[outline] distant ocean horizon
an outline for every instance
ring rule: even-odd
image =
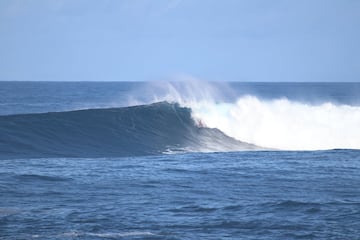
[[[52,82],[0,81],[0,239],[357,239],[360,234],[360,110],[360,82],[291,82],[206,82],[200,81],[172,82]]]

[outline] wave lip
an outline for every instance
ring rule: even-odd
[[[116,157],[146,155],[161,154],[165,152],[176,152],[231,151],[259,149],[257,146],[236,140],[226,135],[219,130],[199,126],[192,118],[190,108],[181,107],[176,103],[161,102],[153,104],[119,108],[93,109],[64,112],[57,112],[34,114],[24,114],[0,116],[0,159],[56,157]]]

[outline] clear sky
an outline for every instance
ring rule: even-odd
[[[99,81],[135,81],[164,80],[178,76],[187,75],[210,81],[360,81],[360,0],[354,0],[181,0],[0,0],[0,80]]]

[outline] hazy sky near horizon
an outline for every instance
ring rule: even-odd
[[[0,80],[79,81],[130,81],[171,80],[186,75],[213,81],[360,81],[360,0],[276,0],[272,1],[264,0],[126,0],[0,0]]]

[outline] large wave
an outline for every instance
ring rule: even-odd
[[[219,129],[227,135],[239,140],[268,148],[283,150],[312,150],[343,149],[360,149],[360,106],[344,104],[329,101],[328,96],[324,102],[321,95],[312,96],[312,100],[316,98],[315,102],[306,102],[306,92],[302,92],[302,100],[283,98],[266,99],[252,95],[244,95],[236,96],[236,91],[232,91],[230,86],[223,83],[211,83],[189,79],[190,81],[173,83],[151,83],[149,89],[153,90],[154,94],[151,101],[174,101],[192,109],[192,116],[196,121],[200,121],[208,127]]]
[[[155,104],[118,108],[80,110],[76,111],[0,116],[0,159],[17,158],[64,157],[113,157],[147,155],[177,152],[197,152],[232,151],[258,149],[256,146],[239,141],[227,136],[217,129],[206,128],[200,125],[191,117],[191,110],[174,103],[161,102]]]
[[[149,83],[149,85],[130,93],[129,105],[137,105],[128,107],[88,109],[74,111],[0,116],[0,158],[74,157],[111,157],[145,155],[179,152],[198,152],[231,151],[261,149],[296,150],[360,149],[360,106],[318,101],[313,103],[284,98],[264,99],[258,96],[238,95],[223,83],[212,84],[191,80],[192,81],[173,83]]]

